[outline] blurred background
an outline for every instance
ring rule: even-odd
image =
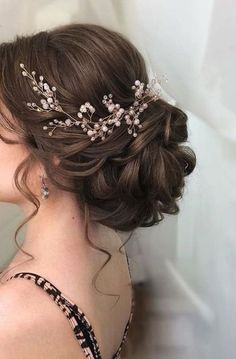
[[[197,168],[187,179],[184,197],[179,203],[180,213],[176,216],[166,216],[163,222],[152,228],[139,230],[127,245],[133,279],[142,311],[137,312],[134,323],[137,329],[132,328],[130,341],[127,345],[126,358],[167,359],[236,359],[235,337],[236,333],[236,291],[234,287],[236,270],[236,121],[235,117],[236,45],[235,33],[236,27],[236,3],[232,0],[145,0],[66,0],[20,0],[0,0],[0,41],[10,40],[17,34],[25,34],[72,22],[96,23],[124,33],[135,43],[146,59],[150,72],[167,73],[168,81],[162,88],[167,99],[187,112],[189,119],[189,143],[197,155]],[[4,268],[16,249],[13,238],[14,232],[22,218],[15,205],[0,203],[0,271]]]

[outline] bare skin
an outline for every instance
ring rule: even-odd
[[[39,175],[45,174],[42,164],[36,164],[30,178],[30,188],[36,195],[41,203],[38,214],[27,223],[26,232],[22,249],[34,256],[33,260],[27,261],[30,257],[18,251],[8,266],[1,275],[0,296],[0,312],[8,313],[7,323],[15,320],[15,314],[11,319],[11,310],[7,308],[8,303],[14,301],[15,306],[19,302],[22,312],[22,299],[27,303],[24,316],[32,315],[30,308],[38,308],[43,328],[39,333],[49,331],[53,334],[50,342],[52,353],[49,358],[64,358],[62,351],[67,350],[64,357],[77,358],[81,350],[67,321],[60,309],[53,303],[46,293],[31,282],[23,279],[16,279],[6,282],[7,278],[20,271],[31,271],[43,276],[49,280],[78,305],[86,314],[90,320],[98,340],[103,359],[110,359],[120,344],[124,329],[130,313],[131,297],[130,279],[126,256],[117,252],[122,243],[115,232],[95,223],[90,223],[89,235],[94,244],[109,251],[113,256],[109,263],[102,269],[96,282],[97,290],[92,286],[92,279],[108,257],[105,254],[89,246],[85,236],[83,218],[78,207],[74,194],[57,189],[45,179],[50,192],[48,199],[41,199],[41,184]],[[13,175],[17,166],[28,154],[27,150],[21,145],[6,144],[0,140],[0,170],[1,174],[0,201],[17,204],[26,216],[30,214],[35,207],[18,191],[13,182]],[[14,138],[14,134],[11,134],[0,128],[0,133],[9,138]],[[120,298],[115,306],[117,297],[104,295],[99,292],[105,293],[119,294]],[[43,337],[38,339],[45,345]],[[24,322],[19,322],[19,326],[24,326]],[[8,109],[4,108],[6,114]]]

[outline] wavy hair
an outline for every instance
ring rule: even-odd
[[[136,139],[129,135],[125,124],[116,129],[105,140],[98,143],[92,142],[81,128],[71,128],[66,131],[58,128],[52,138],[41,128],[51,119],[56,118],[65,120],[65,114],[52,111],[46,113],[32,112],[23,105],[23,101],[38,102],[38,96],[26,83],[19,66],[22,61],[28,69],[34,69],[37,74],[43,74],[49,84],[53,84],[57,89],[57,97],[65,111],[75,116],[78,110],[78,104],[90,101],[96,109],[94,119],[107,116],[106,110],[101,101],[104,94],[112,93],[118,104],[125,108],[134,102],[134,94],[131,88],[137,78],[147,84],[149,80],[144,58],[136,47],[122,34],[99,25],[74,23],[25,36],[18,36],[12,41],[0,44],[0,97],[15,119],[14,124],[2,114],[5,120],[1,125],[18,134],[20,143],[24,144],[29,151],[28,157],[19,165],[14,174],[15,185],[25,198],[34,204],[35,209],[31,215],[26,218],[16,230],[14,238],[19,249],[16,238],[19,231],[39,210],[40,203],[27,184],[27,178],[36,160],[43,164],[47,177],[57,188],[74,193],[85,220],[85,230],[90,245],[105,253],[108,257],[99,272],[111,258],[111,254],[106,250],[98,247],[88,237],[89,220],[98,222],[117,231],[133,232],[137,227],[148,227],[159,223],[164,217],[164,213],[176,214],[180,211],[177,202],[182,196],[185,182],[184,178],[192,172],[196,163],[195,152],[183,143],[188,139],[187,116],[185,112],[161,99],[155,102],[150,103],[148,108],[140,115],[142,126]],[[54,165],[53,155],[60,159],[60,165]],[[16,143],[5,138],[0,138],[8,143]],[[21,172],[22,178],[18,180]]]

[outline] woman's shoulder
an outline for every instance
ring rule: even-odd
[[[16,359],[39,358],[48,357],[57,359],[60,353],[60,358],[68,358],[68,354],[70,358],[85,358],[79,346],[76,345],[74,338],[70,336],[70,329],[65,324],[64,318],[60,316],[55,308],[49,304],[43,293],[30,286],[30,282],[24,281],[11,280],[0,286],[0,336],[0,358],[6,358],[9,354]],[[65,345],[65,334],[69,335],[66,337],[67,345]]]
[[[39,321],[43,322],[44,317],[48,314],[45,301],[43,296],[36,292],[35,288],[26,281],[23,282],[15,280],[11,280],[0,285],[0,315],[1,319],[0,324],[4,330],[9,332],[13,330],[15,335],[15,331],[20,333],[21,330],[26,330],[34,325],[35,330],[39,329],[38,328]],[[12,329],[14,328],[17,330]]]

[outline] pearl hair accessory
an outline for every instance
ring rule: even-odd
[[[54,111],[66,114],[69,117],[63,121],[56,119],[50,121],[47,126],[43,126],[43,130],[51,130],[47,133],[52,136],[55,129],[59,127],[66,129],[73,126],[80,126],[87,134],[93,142],[97,138],[105,139],[108,134],[112,133],[115,126],[119,127],[124,118],[129,129],[127,129],[128,133],[136,137],[137,135],[136,129],[142,128],[142,124],[140,124],[139,114],[145,110],[148,106],[148,103],[152,101],[157,101],[162,91],[159,89],[155,91],[154,86],[157,82],[160,84],[161,80],[157,78],[157,73],[154,77],[147,85],[144,91],[144,84],[137,79],[131,88],[135,91],[135,100],[131,106],[126,110],[119,105],[121,104],[114,104],[112,99],[113,95],[111,94],[103,96],[102,102],[111,114],[105,118],[101,118],[96,122],[92,121],[92,116],[96,109],[88,102],[81,105],[76,119],[66,112],[64,111],[56,97],[56,87],[54,86],[50,87],[47,82],[43,82],[44,78],[41,74],[38,83],[35,77],[36,72],[32,70],[31,74],[27,71],[23,63],[20,63],[20,67],[23,68],[22,75],[28,77],[32,82],[32,89],[44,98],[40,99],[41,107],[34,103],[27,102],[27,106],[32,110],[42,112],[47,112]],[[164,80],[168,82],[166,75],[164,75]],[[84,117],[86,112],[89,118]],[[146,100],[147,96],[149,100]]]

